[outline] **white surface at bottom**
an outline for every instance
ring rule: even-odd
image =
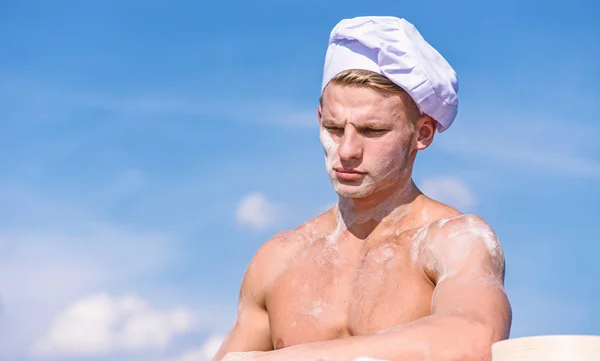
[[[535,336],[518,338],[501,341],[493,345],[492,350],[492,361],[600,361],[600,336],[574,335],[552,335],[548,336]]]

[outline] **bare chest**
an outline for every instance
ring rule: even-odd
[[[267,297],[267,307],[270,319],[273,344],[279,347],[356,335],[369,334],[420,318],[429,314],[433,287],[420,268],[411,258],[410,250],[395,243],[388,242],[368,250],[345,248],[338,245],[322,243],[305,249],[297,255],[294,261],[274,282]]]

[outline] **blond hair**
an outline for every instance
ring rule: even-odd
[[[329,84],[347,86],[364,87],[372,89],[383,94],[392,95],[400,95],[406,109],[407,117],[411,124],[414,124],[421,115],[421,113],[418,107],[410,95],[402,88],[393,82],[388,78],[378,73],[372,71],[360,69],[351,69],[340,72],[330,80]],[[322,95],[320,98],[320,103],[322,106]]]

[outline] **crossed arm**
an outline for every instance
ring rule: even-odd
[[[426,273],[436,286],[433,296],[431,315],[410,323],[402,324],[375,334],[299,345],[273,351],[268,329],[268,319],[266,313],[256,304],[243,306],[247,311],[245,315],[240,317],[215,359],[219,360],[230,351],[252,350],[253,361],[316,361],[320,360],[337,361],[351,361],[359,357],[368,357],[384,360],[421,361],[491,361],[491,347],[494,342],[508,338],[511,324],[511,308],[504,290],[504,259],[500,245],[494,233],[483,220],[475,216],[461,216],[428,229],[419,248],[419,255]],[[239,354],[233,353],[225,357],[221,361],[240,360]],[[247,325],[243,319],[251,317],[253,325]]]

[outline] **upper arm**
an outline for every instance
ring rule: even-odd
[[[261,351],[269,351],[273,349],[270,333],[269,319],[264,300],[265,287],[268,281],[266,277],[268,273],[268,262],[269,254],[271,251],[268,243],[259,250],[250,263],[244,275],[240,289],[238,300],[238,308],[236,320],[213,359],[217,361],[224,357],[227,353],[234,352]]]
[[[511,307],[504,288],[505,260],[501,245],[495,233],[487,223],[479,217],[471,215],[465,215],[437,224],[422,244],[421,254],[426,273],[436,284],[432,302],[432,314],[451,314],[459,316],[483,326],[493,340],[506,339],[509,335],[511,320]]]

